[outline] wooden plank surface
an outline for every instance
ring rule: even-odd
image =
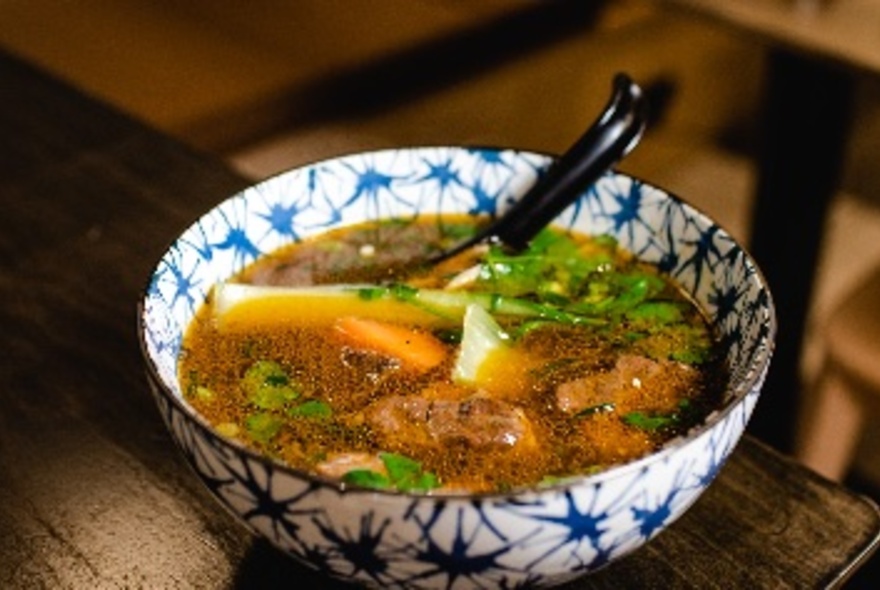
[[[793,51],[839,64],[848,69],[856,69],[868,74],[880,76],[880,4],[874,0],[659,0],[658,3],[676,7],[764,40],[773,45],[787,47]]]
[[[153,264],[170,240],[204,210],[247,183],[217,160],[189,149],[93,101],[10,58],[0,56],[0,327],[0,588],[281,588],[296,580],[300,587],[332,587],[247,533],[215,503],[179,457],[148,394],[135,332],[135,303]],[[652,588],[819,587],[838,583],[876,546],[880,520],[875,503],[820,478],[747,437],[707,493],[684,518],[643,549],[594,576],[574,582],[569,588]]]

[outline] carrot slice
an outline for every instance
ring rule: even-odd
[[[447,352],[446,347],[435,337],[429,333],[417,331],[399,325],[351,316],[347,316],[336,320],[335,329],[343,335],[351,345],[396,358],[407,367],[421,371],[426,371],[440,364],[446,358]]]

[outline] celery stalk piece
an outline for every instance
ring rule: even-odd
[[[460,325],[468,305],[476,305],[489,312],[497,314],[530,317],[541,315],[541,310],[529,302],[488,293],[418,289],[397,285],[388,286],[374,285],[323,285],[303,287],[289,287],[267,286],[226,282],[215,285],[213,292],[213,312],[220,325],[231,328],[238,326],[269,325],[291,320],[299,322],[320,322],[347,315],[388,321],[405,322],[427,327]]]
[[[246,329],[255,327],[279,325],[292,322],[301,325],[324,325],[331,324],[340,317],[351,316],[374,320],[408,323],[428,328],[458,325],[461,320],[461,313],[455,314],[441,313],[416,305],[411,301],[396,297],[385,287],[369,285],[324,285],[304,287],[284,287],[231,283],[216,284],[213,293],[213,313],[221,329]]]
[[[354,299],[358,297],[359,285],[327,285],[303,287],[283,287],[259,285],[240,283],[222,282],[215,285],[212,292],[214,313],[219,316],[230,310],[236,305],[270,297],[285,298],[309,297],[322,298],[337,298]]]

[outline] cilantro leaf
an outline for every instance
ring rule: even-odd
[[[330,405],[321,400],[311,399],[313,400],[307,400],[289,409],[287,413],[290,417],[295,417],[317,419],[324,419],[332,416],[332,409]]]
[[[250,415],[245,419],[245,426],[248,433],[255,441],[265,444],[269,443],[278,433],[282,426],[282,420],[274,415],[263,412]]]

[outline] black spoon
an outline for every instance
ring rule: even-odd
[[[603,113],[581,137],[559,158],[529,191],[503,214],[472,237],[431,258],[428,262],[435,265],[481,242],[500,243],[515,251],[523,250],[532,238],[597,180],[613,165],[634,148],[643,134],[647,117],[647,106],[641,89],[625,74],[616,74],[613,83],[613,93]]]

